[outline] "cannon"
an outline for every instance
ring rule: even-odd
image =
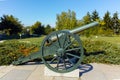
[[[35,53],[33,53],[25,57],[22,57],[12,63],[13,65],[17,65],[22,64],[35,59],[41,58],[43,62],[50,70],[60,73],[66,73],[74,70],[81,64],[83,57],[84,51],[81,40],[80,39],[79,35],[77,35],[77,33],[94,26],[98,25],[98,22],[92,22],[92,23],[82,26],[72,30],[65,30],[57,31],[53,32],[47,36],[46,37],[43,41],[41,45],[41,47],[39,51]]]

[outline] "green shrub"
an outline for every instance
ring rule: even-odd
[[[86,50],[85,55],[87,56],[84,56],[84,58],[83,62],[86,63],[91,63],[95,62],[100,63],[115,64],[120,64],[120,49],[117,45],[113,44],[103,41],[98,41],[100,40],[94,41],[96,40],[92,41],[94,40],[84,40],[83,43],[84,47]]]
[[[118,45],[112,44],[111,43],[99,40],[84,39],[83,41],[83,45],[86,50],[85,55],[83,59],[83,63],[90,63],[95,62],[100,63],[115,64],[120,64],[120,47]],[[40,50],[40,44],[43,39],[44,38],[43,36],[41,40],[41,38],[28,39],[30,40],[26,39],[20,40],[8,40],[3,43],[0,43],[0,65],[6,65],[10,64],[14,61],[16,61],[19,57],[23,56],[27,56],[31,53],[36,52],[39,50]],[[48,59],[48,61],[51,56],[49,56],[45,58]],[[26,41],[30,41],[31,42],[26,42]]]
[[[20,42],[16,40],[10,40],[6,41],[4,43],[0,43],[0,65],[6,65],[10,64],[14,61],[18,59],[18,58],[22,56],[26,56],[33,52],[34,52],[38,51],[38,47],[35,45],[30,43]]]

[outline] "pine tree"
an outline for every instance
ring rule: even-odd
[[[104,26],[105,28],[104,27],[105,30],[110,29],[112,29],[112,24],[110,14],[111,13],[107,11],[104,16],[103,18],[104,24],[105,22]]]
[[[87,12],[86,16],[83,17],[84,24],[89,24],[91,21],[91,16],[89,12]]]
[[[92,17],[91,15],[92,21],[100,20],[98,19],[100,18],[98,12],[96,10],[92,12]]]
[[[120,32],[120,23],[118,17],[118,13],[117,12],[113,14],[112,21],[113,25],[112,23],[112,27],[113,29],[115,34],[119,34]]]

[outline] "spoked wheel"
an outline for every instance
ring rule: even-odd
[[[69,31],[57,31],[55,32],[54,32],[47,36],[42,43],[41,48],[42,52],[41,57],[44,63],[47,67],[53,71],[61,73],[64,73],[72,71],[76,69],[80,64],[82,60],[83,54],[84,53],[83,50],[82,44],[80,40],[79,36],[76,35],[68,32]]]

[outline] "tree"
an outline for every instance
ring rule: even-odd
[[[52,29],[50,25],[48,24],[45,28],[45,34],[47,34],[47,35],[52,32]]]
[[[7,31],[7,33],[11,35],[20,33],[22,30],[23,26],[19,20],[17,19],[19,18],[16,18],[12,15],[3,15],[0,19],[0,30]]]
[[[118,13],[116,13],[118,12],[114,13],[112,19],[112,24],[113,22],[112,27],[113,29],[115,34],[116,34],[120,33],[120,23],[118,17]]]
[[[93,22],[94,21],[99,20],[99,15],[97,11],[95,11],[97,10],[93,11],[91,17]]]
[[[22,34],[29,36],[30,36],[31,33],[29,32],[31,31],[30,28],[32,26],[27,26],[23,28]]]
[[[42,22],[37,21],[36,23],[35,21],[35,24],[31,26],[31,32],[34,34],[38,34],[39,35],[44,34],[44,26],[40,23]]]
[[[105,24],[104,23],[105,29],[104,27],[105,30],[110,29],[112,29],[112,25],[111,20],[110,13],[107,11],[104,16],[103,19],[103,20]]]
[[[67,29],[72,29],[77,26],[77,21],[75,12],[73,11],[68,10],[68,12],[63,12],[59,15],[60,14],[57,15],[56,28],[56,29],[60,30]]]
[[[79,27],[83,25],[84,25],[84,24],[83,20],[77,20],[77,27]]]
[[[91,21],[91,16],[89,12],[87,12],[86,16],[83,17],[84,24],[89,24]]]

